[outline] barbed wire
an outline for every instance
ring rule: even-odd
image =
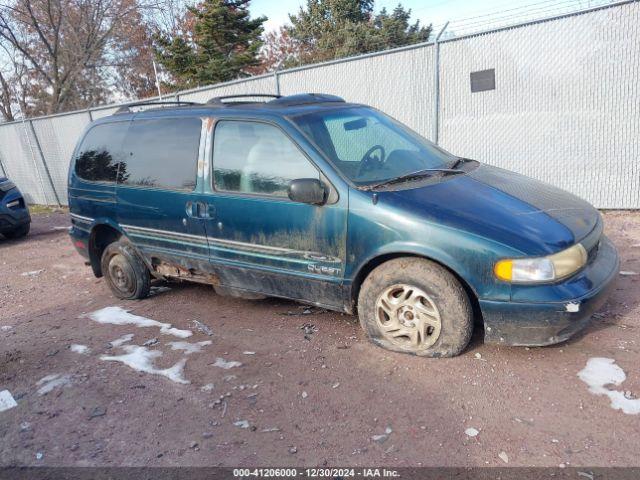
[[[450,24],[462,27],[487,25],[502,21],[517,19],[524,20],[532,18],[542,18],[552,13],[562,10],[571,11],[580,10],[582,7],[582,0],[563,0],[559,1],[555,0],[555,3],[551,5],[539,6],[531,8],[511,9],[511,13],[504,15],[507,11],[506,10],[490,17],[477,20],[480,16],[473,20],[469,17],[468,19],[451,19]],[[614,2],[608,1],[599,2],[600,5],[605,5]]]

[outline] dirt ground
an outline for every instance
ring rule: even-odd
[[[304,466],[640,466],[640,417],[612,409],[608,397],[593,395],[577,375],[591,357],[611,357],[628,375],[619,387],[629,399],[640,395],[640,275],[621,275],[615,292],[582,335],[563,344],[542,348],[512,348],[484,345],[478,331],[463,356],[450,359],[428,359],[387,352],[367,341],[355,318],[276,299],[250,301],[219,297],[207,286],[170,284],[143,301],[122,302],[114,299],[101,279],[95,279],[73,248],[65,230],[69,217],[62,213],[35,216],[31,235],[24,241],[0,240],[0,390],[9,390],[19,405],[0,413],[0,465],[97,466]],[[213,342],[188,355],[166,344],[185,340],[161,333],[160,328],[100,324],[85,315],[107,306],[120,306],[136,314],[194,332],[187,342]],[[640,272],[640,213],[610,212],[604,214],[607,232],[620,251],[623,272]],[[139,372],[122,363],[100,358],[123,354],[123,349],[108,342],[132,333],[131,346],[158,339],[145,350],[160,352],[152,365],[161,370],[186,359],[184,375],[190,384],[177,383],[162,375]],[[241,366],[225,369],[214,365],[218,360],[242,362]],[[210,336],[196,327],[195,320],[211,328]],[[475,437],[464,432],[472,427],[480,433]],[[83,352],[73,344],[89,347]]]

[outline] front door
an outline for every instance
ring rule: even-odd
[[[203,221],[195,214],[201,195],[197,187],[197,177],[198,161],[203,154],[200,144],[206,140],[207,131],[200,118],[177,117],[133,120],[123,144],[124,159],[120,167],[117,192],[118,220],[126,235],[147,259],[154,258],[160,262],[189,269],[208,263],[208,245]],[[173,267],[166,274],[178,274]]]
[[[302,178],[315,178],[324,181],[328,188],[332,188],[309,158],[280,127],[273,124],[255,121],[221,120],[215,126],[213,140],[213,168],[210,182],[205,182],[205,189],[209,189],[206,229],[209,242],[211,260],[223,285],[240,289],[301,300],[321,305],[340,307],[343,303],[341,289],[345,260],[347,198],[339,198],[335,190],[330,194],[327,204],[320,206],[293,202],[286,196],[290,180]]]

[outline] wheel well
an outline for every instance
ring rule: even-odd
[[[446,265],[434,259],[422,255],[407,253],[392,253],[379,256],[371,260],[360,269],[354,280],[351,291],[351,310],[355,312],[357,308],[357,302],[360,289],[367,276],[378,266],[392,259],[407,257],[412,257],[424,259],[431,261],[441,266],[446,269],[458,280],[465,290],[472,305],[474,316],[477,321],[482,319],[478,298],[475,292],[467,282],[456,272]]]
[[[89,256],[92,269],[96,277],[102,277],[101,262],[101,258],[105,248],[110,244],[116,241],[121,237],[121,233],[117,230],[109,225],[101,224],[93,228],[89,240]]]

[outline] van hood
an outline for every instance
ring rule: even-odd
[[[558,252],[582,240],[596,227],[600,218],[599,212],[587,202],[574,195],[547,184],[513,172],[483,164],[463,175],[447,177],[442,181],[415,188],[385,192],[381,197],[405,211],[419,215],[423,219],[485,237],[521,251],[525,255],[535,256]]]

